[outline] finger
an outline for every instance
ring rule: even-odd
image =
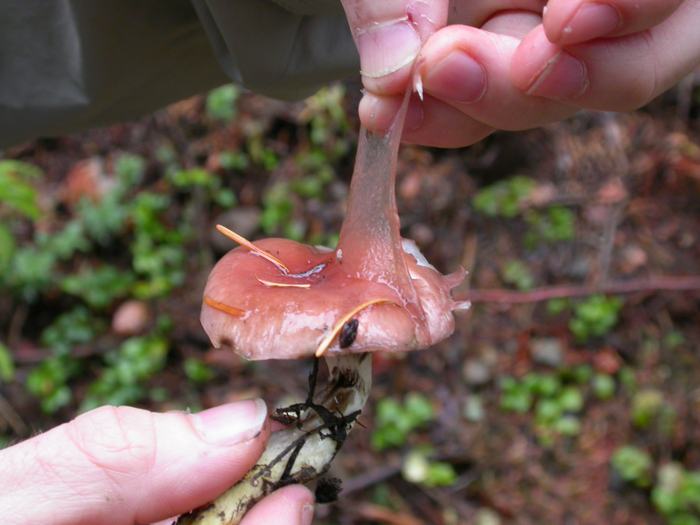
[[[494,128],[476,120],[463,113],[452,106],[430,96],[426,94],[422,102],[417,96],[413,96],[410,101],[404,126],[402,137],[403,142],[435,147],[450,148],[462,147],[479,141],[492,133]],[[366,127],[376,133],[385,134],[393,122],[403,97],[399,95],[387,97],[378,97],[368,93],[361,99],[359,110],[361,116],[369,114]]]
[[[611,39],[601,39],[568,47],[565,51],[548,41],[541,27],[534,30],[524,39],[513,58],[511,74],[515,84],[527,94],[565,101],[584,108],[615,111],[628,111],[640,107],[672,86],[695,68],[700,60],[700,11],[696,2],[692,7],[687,1],[664,22],[642,33]]]
[[[264,448],[269,434],[265,404],[260,400],[250,400],[214,408],[195,415],[176,413],[156,414],[128,407],[103,407],[89,412],[44,434],[0,452],[0,506],[3,510],[3,523],[35,523],[112,525],[155,522],[188,511],[213,499],[242,477],[255,463]]]
[[[513,84],[510,73],[512,58],[520,43],[519,39],[510,35],[498,34],[466,26],[447,26],[434,35],[425,45],[422,54],[423,59],[421,71],[424,91],[433,97],[442,101],[475,120],[494,128],[509,130],[521,130],[541,125],[571,114],[577,110],[566,104],[527,96]],[[505,16],[501,23],[505,25]]]
[[[360,55],[362,79],[365,87],[376,94],[395,94],[404,90],[408,83],[411,67],[420,50],[423,43],[436,29],[444,25],[447,18],[448,0],[341,0]]]
[[[646,30],[666,20],[681,4],[682,0],[554,0],[549,0],[543,20],[545,33],[550,41],[560,46],[567,46],[603,37],[613,37],[631,34]]]
[[[547,0],[491,0],[485,1],[481,1],[455,1],[451,2],[448,19],[448,25],[460,24],[483,28],[494,16],[500,13],[511,12],[516,11],[537,13],[541,17],[542,12]]]
[[[423,103],[412,98],[402,140],[421,144],[442,147],[459,147],[474,143],[497,129],[515,130],[526,129],[564,118],[576,112],[578,108],[569,104],[526,95],[511,80],[510,71],[512,58],[520,42],[519,38],[494,33],[467,26],[447,26],[432,36],[421,51],[423,88],[426,95]],[[366,95],[359,108],[361,120],[366,127],[380,132],[390,124],[398,103],[395,97],[374,97]],[[501,27],[514,26],[503,17],[497,23]]]
[[[249,511],[241,522],[241,525],[310,525],[313,519],[314,511],[314,496],[307,488],[300,485],[293,485],[275,491],[257,504]]]

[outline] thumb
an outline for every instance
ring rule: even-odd
[[[116,525],[153,522],[186,512],[215,498],[238,480],[253,466],[263,450],[269,436],[266,405],[262,400],[247,400],[210,409],[194,415],[177,412],[159,414],[128,407],[102,407],[84,414],[64,425],[0,452],[0,506],[3,510],[3,523],[14,525],[28,523]]]
[[[368,90],[381,95],[394,94],[404,90],[408,83],[412,63],[417,57],[423,44],[431,34],[446,24],[449,0],[341,0],[360,55],[362,82]]]

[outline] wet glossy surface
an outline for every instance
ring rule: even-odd
[[[332,252],[283,239],[266,239],[253,243],[281,260],[289,270],[289,274],[264,258],[242,247],[232,250],[216,265],[208,280],[204,295],[215,301],[245,311],[242,316],[234,316],[208,305],[203,305],[201,321],[215,346],[227,346],[248,359],[295,358],[313,355],[321,341],[346,314],[359,305],[377,299],[385,299],[389,301],[369,306],[356,314],[357,328],[354,341],[341,352],[360,352],[382,349],[388,351],[405,351],[425,348],[450,335],[454,329],[453,310],[467,307],[452,300],[450,292],[464,277],[463,269],[444,277],[425,261],[413,242],[401,239],[394,191],[397,154],[405,109],[404,105],[390,133],[383,137],[362,130],[352,182],[347,215],[342,228],[337,250]],[[327,352],[336,353],[341,351],[337,336]]]

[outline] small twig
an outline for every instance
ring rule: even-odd
[[[381,466],[373,470],[368,471],[353,478],[343,483],[343,495],[345,496],[350,493],[361,490],[382,482],[400,473],[402,466],[400,462],[395,462]]]
[[[472,290],[465,294],[461,294],[456,300],[468,300],[474,303],[511,303],[518,304],[544,301],[555,298],[579,297],[602,293],[607,294],[623,294],[643,292],[668,291],[687,291],[700,290],[700,276],[678,277],[658,277],[653,277],[625,282],[610,283],[595,287],[569,285],[544,287],[524,292],[501,289]]]
[[[366,503],[359,506],[356,511],[358,515],[365,519],[373,521],[379,521],[393,525],[424,525],[423,521],[407,513],[397,512],[385,507],[368,503]]]

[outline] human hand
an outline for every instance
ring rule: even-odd
[[[450,2],[446,0],[342,0],[360,52],[363,81],[367,91],[360,104],[360,119],[369,130],[385,131],[392,121],[409,81],[411,64],[420,51],[424,101],[412,96],[403,134],[404,141],[440,147],[458,147],[477,142],[497,129],[514,130],[527,129],[565,118],[583,108],[625,112],[642,106],[678,82],[700,63],[700,0],[461,0]],[[377,52],[382,47],[391,51]]]
[[[0,452],[0,506],[3,524],[14,525],[33,523],[45,525],[130,525],[156,522],[188,511],[212,500],[231,486],[253,467],[266,445],[270,432],[265,403],[260,400],[250,400],[216,407],[194,415],[177,412],[159,414],[128,407],[102,407],[84,414],[74,420]],[[289,486],[277,491],[252,508],[243,520],[242,525],[309,525],[313,515],[313,496],[304,486]]]

